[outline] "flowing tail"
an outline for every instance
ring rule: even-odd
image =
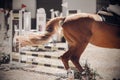
[[[47,22],[46,28],[46,32],[44,36],[41,37],[41,40],[48,41],[51,37],[51,36],[57,32],[58,32],[59,28],[60,30],[60,25],[61,27],[64,22],[65,18],[66,17],[58,17],[54,18]]]

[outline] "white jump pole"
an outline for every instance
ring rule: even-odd
[[[5,29],[4,25],[5,27],[5,21],[4,16],[4,12],[0,11],[0,36],[1,34],[0,44],[2,44],[4,36],[3,38],[2,36],[4,33]]]
[[[22,29],[23,25],[22,27],[23,22],[22,24],[23,16],[23,10],[20,10],[19,13],[19,35],[23,34],[22,33],[22,30],[23,28]]]
[[[19,36],[24,35],[23,31],[24,27],[23,25],[24,17],[25,9],[24,8],[20,10],[19,13]],[[19,42],[19,65],[22,63],[20,62],[22,58],[21,57],[21,53],[20,55],[21,50],[21,46]]]
[[[5,26],[4,28],[5,24],[4,13],[5,12],[1,12],[0,10],[0,29],[1,31],[4,30]]]
[[[40,31],[41,33],[45,33],[46,20],[46,16],[45,9],[43,8],[41,8],[37,10],[37,14],[36,18],[37,16],[36,20],[37,19],[36,23],[37,21],[36,25],[37,23],[37,31]]]
[[[11,47],[10,52],[10,63],[12,63],[12,52],[13,42],[13,38],[12,40],[13,37],[12,32],[13,26],[12,22],[13,16],[12,18],[13,14],[12,15],[13,11],[11,9],[10,16],[10,25],[9,23],[10,27],[9,29],[11,33],[10,34],[10,49]]]
[[[14,14],[12,10],[10,13],[10,33],[11,31],[10,38],[10,44],[11,48],[10,51],[11,49],[10,53],[11,51],[10,58],[10,62],[13,63],[13,52],[14,54],[13,49],[13,44],[14,46],[13,41],[13,26],[15,30],[15,34],[17,30],[19,34],[19,35],[16,36],[22,35],[22,27],[23,15],[23,11],[25,10],[21,10],[16,14],[17,13]],[[13,20],[15,20],[15,17],[18,17],[18,23],[19,21],[18,26],[18,27],[15,25],[13,25]],[[19,53],[18,51],[19,55],[18,54],[19,57],[19,64],[20,62],[20,43],[19,46]]]
[[[54,9],[52,9],[50,10],[51,14],[51,19],[55,17]]]
[[[31,29],[31,12],[24,12],[24,30],[25,32],[29,32]]]

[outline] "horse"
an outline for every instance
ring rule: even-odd
[[[61,54],[60,58],[63,63],[66,70],[68,70],[70,68],[68,62],[70,59],[72,62],[79,71],[79,72],[83,72],[84,70],[81,65],[80,66],[79,60],[83,52],[86,48],[89,42],[90,43],[97,46],[107,48],[113,48],[120,49],[120,27],[118,26],[113,25],[103,22],[101,17],[97,14],[85,13],[78,13],[76,14],[71,15],[64,17],[56,17],[48,21],[46,25],[46,31],[47,33],[42,36],[40,36],[38,37],[40,38],[35,40],[33,36],[33,38],[31,38],[31,40],[34,39],[34,41],[48,41],[48,38],[49,40],[51,36],[57,32],[58,32],[59,28],[63,27],[62,28],[63,34],[65,39],[68,43],[69,47],[68,51],[66,51],[62,56]]]

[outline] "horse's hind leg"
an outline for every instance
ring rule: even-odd
[[[69,68],[69,64],[68,61],[69,61],[72,54],[71,51],[72,53],[73,47],[69,45],[69,48],[67,52],[66,52],[60,57],[64,65],[66,70],[70,69]]]
[[[82,72],[83,70],[83,69],[80,64],[79,61],[79,57],[78,57],[74,55],[74,56],[71,57],[71,60],[72,62],[79,71]]]
[[[70,69],[69,68],[69,63],[68,62],[70,59],[79,71],[83,71],[83,70],[79,63],[79,59],[81,54],[78,52],[80,52],[78,47],[74,47],[76,46],[72,47],[74,46],[70,46],[69,50],[66,52],[60,57],[64,65],[66,70]]]
[[[70,58],[70,59],[77,69],[81,72],[83,71],[83,69],[80,64],[79,61],[80,57],[82,54],[88,43],[83,43],[81,44],[76,46],[74,50],[71,52],[72,54]]]
[[[69,50],[66,52],[60,57],[63,63],[66,70],[70,69],[69,68],[69,64],[68,63],[70,56],[70,50]]]

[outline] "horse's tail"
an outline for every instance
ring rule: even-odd
[[[60,30],[60,25],[61,27],[64,22],[65,18],[66,17],[58,17],[54,18],[48,21],[46,27],[46,31],[45,35],[41,37],[41,41],[42,40],[48,41],[51,37],[53,35]]]

